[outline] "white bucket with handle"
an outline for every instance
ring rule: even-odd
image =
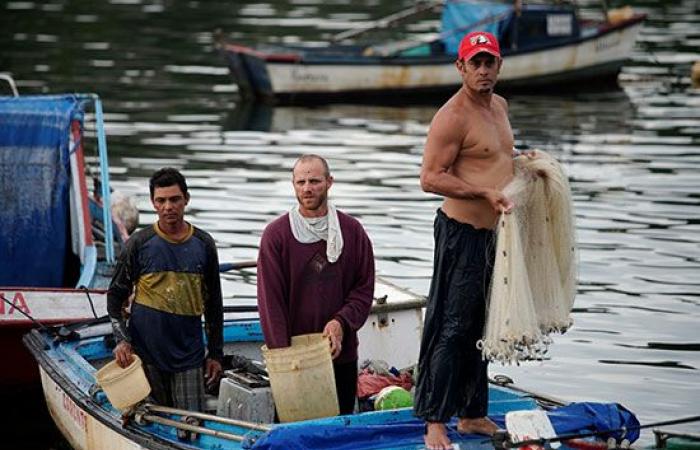
[[[270,349],[263,345],[262,350],[270,381],[272,392],[280,422],[287,422],[334,416],[339,414],[339,408],[330,348],[328,339],[320,333],[292,336],[291,347]]]
[[[138,356],[134,354],[132,363],[125,368],[121,368],[114,359],[96,372],[95,376],[97,383],[101,386],[107,397],[114,407],[121,410],[125,410],[136,404],[148,396],[151,391],[151,389],[142,366],[142,362]]]

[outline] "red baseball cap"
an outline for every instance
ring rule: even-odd
[[[499,45],[498,41],[494,35],[488,32],[479,31],[475,32],[471,32],[464,36],[460,43],[458,53],[458,59],[468,61],[475,55],[481,52],[486,52],[499,58],[501,57]]]

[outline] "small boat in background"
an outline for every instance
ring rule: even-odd
[[[408,97],[451,93],[459,87],[460,81],[454,65],[460,39],[469,32],[478,30],[491,32],[498,37],[504,62],[499,78],[499,88],[544,88],[581,81],[588,83],[615,80],[623,64],[629,57],[645,16],[634,12],[628,7],[607,11],[603,20],[595,21],[581,19],[575,6],[570,4],[523,4],[519,1],[503,3],[460,0],[446,0],[435,2],[420,2],[412,8],[379,20],[365,27],[337,34],[326,46],[310,45],[258,45],[250,47],[231,42],[220,35],[217,39],[217,47],[224,56],[234,80],[243,94],[259,98],[283,101],[310,101],[321,102],[365,96],[375,101],[384,98],[399,101]],[[375,42],[364,44],[349,41],[368,31],[385,28],[436,8],[442,8],[441,32],[403,41]]]
[[[7,393],[16,387],[27,387],[38,383],[38,370],[35,362],[22,344],[21,337],[33,326],[48,326],[93,318],[106,314],[106,292],[115,260],[115,245],[121,244],[128,236],[118,230],[112,216],[106,146],[101,101],[96,94],[77,94],[18,96],[14,84],[10,82],[14,95],[0,97],[0,229],[0,343],[6,363],[0,377],[0,389]],[[87,108],[92,108],[97,138],[98,169],[88,166],[85,155]]]

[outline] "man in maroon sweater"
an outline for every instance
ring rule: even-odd
[[[374,283],[374,262],[372,245],[361,224],[355,219],[337,210],[328,200],[328,192],[333,182],[327,162],[318,155],[304,155],[294,164],[292,180],[298,204],[267,226],[261,239],[257,268],[257,288],[259,312],[266,345],[270,348],[289,347],[292,336],[320,332],[329,338],[334,367],[336,386],[341,414],[353,413],[357,387],[358,331],[367,319],[373,299]]]

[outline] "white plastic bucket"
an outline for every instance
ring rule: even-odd
[[[125,368],[121,368],[115,360],[108,363],[95,373],[95,377],[98,383],[101,387],[114,407],[121,410],[125,410],[139,402],[148,396],[151,391],[150,386],[144,372],[140,358],[134,354],[134,360],[130,365]]]
[[[264,356],[279,420],[283,423],[339,415],[339,409],[329,342],[321,333],[293,336],[291,347],[272,349],[262,346],[262,352]]]

